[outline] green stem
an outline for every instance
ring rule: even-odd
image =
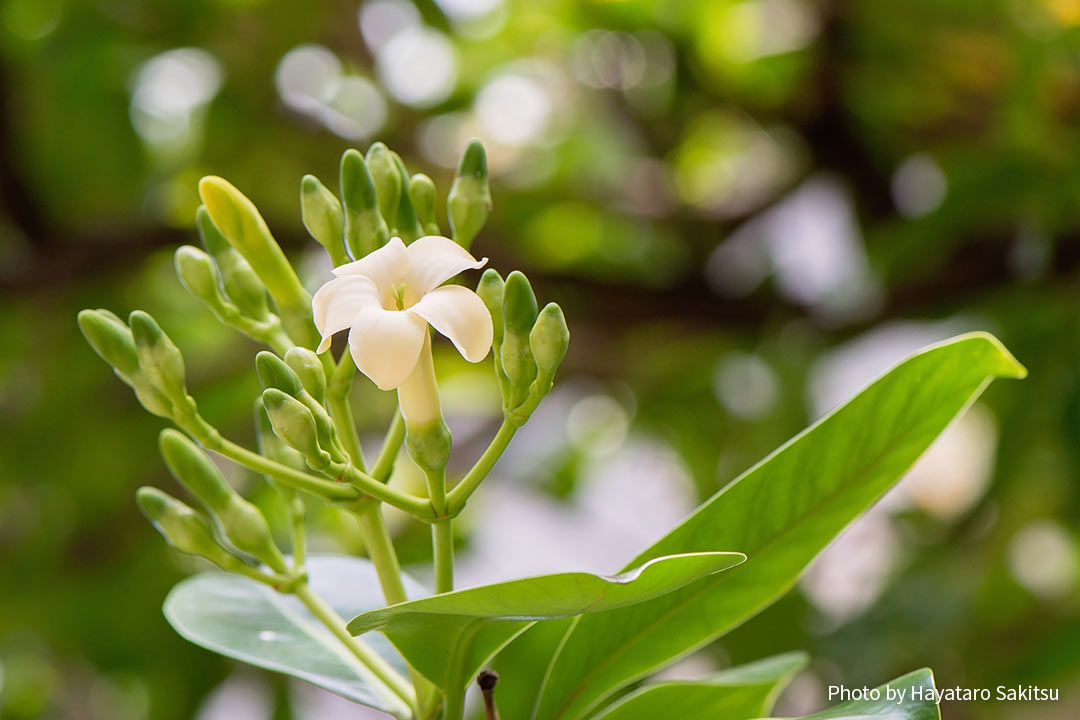
[[[356,430],[348,395],[356,369],[350,355],[346,352],[336,367],[330,381],[327,391],[327,400],[331,417],[339,437],[344,444],[345,449],[353,464],[363,472],[366,468],[363,453]]]
[[[453,590],[454,556],[453,521],[450,517],[434,522],[432,529],[435,581],[435,594],[447,593]]]
[[[328,467],[328,473],[335,477],[342,477],[361,492],[391,505],[411,514],[417,518],[424,521],[433,520],[436,516],[431,505],[426,499],[407,494],[382,483],[365,473],[352,466],[339,463],[331,463]]]
[[[395,462],[405,437],[406,428],[404,419],[399,410],[395,414],[387,432],[377,460],[370,473],[376,480],[384,483],[388,481],[392,472]]]
[[[387,528],[380,504],[372,501],[362,501],[354,511],[360,525],[369,556],[376,570],[388,606],[407,601],[407,597],[401,575],[401,568]]]
[[[458,484],[448,495],[448,513],[452,516],[459,514],[471,496],[490,472],[509,444],[521,424],[505,417],[503,422],[490,444],[475,464]]]
[[[303,603],[343,645],[391,691],[409,707],[415,706],[415,696],[407,680],[361,640],[350,635],[346,628],[346,622],[328,605],[305,584],[296,588],[294,593]]]
[[[290,524],[290,533],[292,544],[292,557],[294,570],[303,568],[306,560],[306,535],[304,523],[304,508],[303,501],[293,492],[287,499]]]
[[[335,500],[354,500],[359,498],[360,494],[357,489],[348,485],[319,478],[269,459],[218,436],[216,440],[208,440],[203,443],[204,447],[260,473],[270,476],[284,485]]]

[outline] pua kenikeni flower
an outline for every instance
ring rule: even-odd
[[[336,276],[317,291],[312,301],[314,321],[322,337],[318,352],[326,351],[334,333],[348,328],[350,352],[358,369],[384,390],[396,389],[407,379],[419,360],[430,325],[451,340],[460,353],[470,362],[478,362],[486,356],[493,339],[493,326],[489,311],[475,292],[462,286],[442,284],[464,270],[483,267],[487,259],[476,260],[470,253],[448,238],[433,235],[419,238],[406,247],[397,237],[361,259],[335,268],[333,272]]]

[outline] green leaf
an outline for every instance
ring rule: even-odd
[[[798,720],[871,720],[876,717],[885,720],[941,720],[939,706],[933,701],[934,681],[932,672],[925,668],[906,675],[876,689],[877,699],[856,700],[847,702],[825,711]]]
[[[357,615],[347,627],[355,635],[380,629],[416,669],[441,688],[451,693],[462,691],[473,675],[499,650],[534,621],[569,617],[622,607],[654,598],[741,563],[746,557],[739,553],[711,552],[679,555],[655,559],[628,573],[607,577],[578,572],[533,577],[437,595]]]
[[[699,680],[662,682],[646,686],[624,697],[597,715],[595,720],[653,720],[669,717],[684,720],[751,720],[768,715],[776,699],[793,675],[805,667],[808,659],[804,653],[795,652],[781,655],[726,670]]]
[[[993,336],[975,332],[928,348],[902,362],[845,404],[815,423],[720,491],[671,532],[629,564],[630,569],[658,556],[723,549],[743,551],[750,557],[743,567],[633,608],[579,618],[572,626],[551,666],[535,712],[535,720],[581,718],[615,690],[708,643],[757,614],[789,590],[812,559],[854,519],[883,495],[906,471],[955,417],[968,407],[994,377],[1022,378],[1027,372]]]
[[[175,630],[187,640],[222,655],[263,668],[290,675],[364,705],[388,712],[399,711],[401,702],[376,690],[382,684],[369,682],[370,674],[294,596],[281,594],[256,581],[223,572],[207,572],[183,580],[171,590],[164,604],[164,615]],[[343,618],[384,605],[376,571],[367,560],[337,556],[316,556],[307,558],[310,586]],[[369,646],[402,673],[407,673],[407,664],[383,637],[370,637]],[[420,598],[428,592],[416,582],[406,578],[407,594]]]

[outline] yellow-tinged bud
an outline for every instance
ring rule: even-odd
[[[222,284],[226,295],[240,311],[249,317],[259,321],[265,321],[269,315],[269,306],[267,300],[267,288],[244,257],[232,247],[214,224],[205,206],[200,206],[196,214],[197,228],[204,245],[214,259],[220,271]]]
[[[179,280],[193,296],[201,300],[212,308],[219,309],[223,307],[226,301],[221,289],[221,278],[217,267],[212,257],[201,249],[185,244],[176,250],[174,257],[174,263]]]
[[[345,251],[343,210],[340,202],[335,196],[319,179],[312,175],[305,175],[301,182],[301,204],[303,224],[313,238],[327,250],[334,265],[338,266],[347,263],[349,259]]]
[[[141,487],[136,493],[136,500],[142,512],[171,546],[182,552],[203,557],[225,570],[237,570],[243,563],[218,543],[209,520],[202,514],[164,492],[152,487]]]

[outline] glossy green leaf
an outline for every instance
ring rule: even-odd
[[[537,720],[581,718],[611,692],[708,643],[755,615],[789,590],[812,559],[855,518],[883,496],[955,417],[968,407],[994,377],[1022,377],[1027,373],[993,336],[975,332],[928,348],[900,363],[844,405],[825,416],[720,491],[671,532],[629,564],[630,569],[658,556],[723,549],[745,552],[750,560],[734,572],[718,575],[682,591],[622,610],[579,618],[572,626],[550,669],[534,715]]]
[[[669,717],[684,720],[751,720],[768,715],[775,700],[794,674],[806,666],[808,658],[803,652],[784,654],[733,668],[696,680],[661,682],[646,686],[624,697],[597,715],[595,720],[652,720]]]
[[[920,669],[875,689],[877,699],[853,700],[816,714],[798,720],[871,720],[875,718],[883,720],[941,720],[939,706],[933,701],[934,681],[932,672],[928,669]]]
[[[741,553],[709,552],[657,558],[628,573],[607,577],[578,572],[533,577],[437,595],[360,614],[349,623],[349,630],[355,635],[381,630],[415,668],[440,687],[455,692],[461,691],[476,672],[499,650],[534,621],[570,617],[627,606],[657,597],[734,566],[746,560]]]
[[[166,599],[163,610],[168,621],[181,636],[200,646],[243,662],[290,675],[364,705],[388,712],[398,709],[401,702],[381,694],[369,680],[370,674],[295,597],[279,593],[255,581],[222,572],[207,572],[186,579],[175,586]],[[314,556],[307,559],[310,585],[340,616],[349,617],[384,604],[376,572],[370,563],[364,559],[334,556]],[[381,656],[402,673],[408,672],[406,663],[384,638],[373,636],[365,640]],[[406,587],[410,597],[421,597],[428,591],[406,577]]]

